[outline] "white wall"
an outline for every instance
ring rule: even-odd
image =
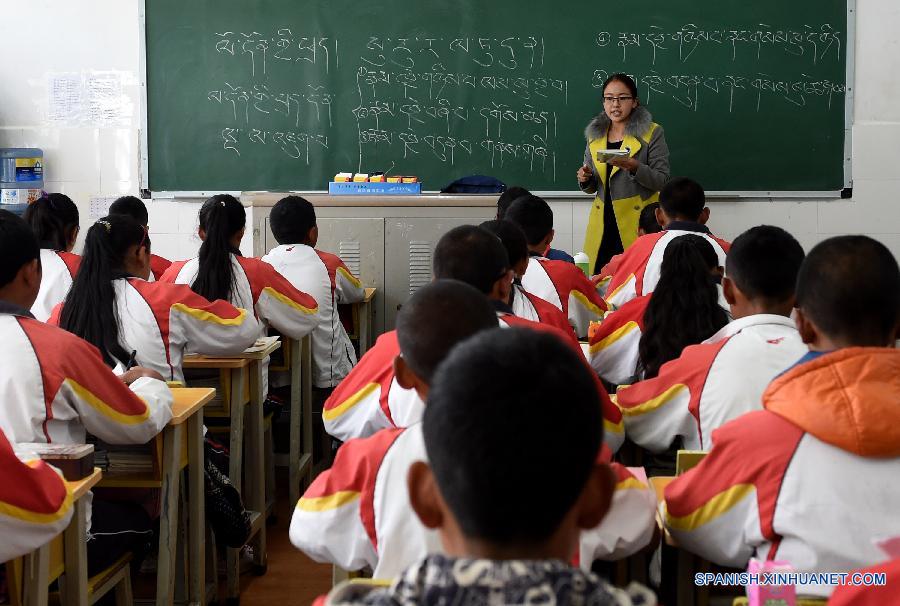
[[[65,192],[79,203],[85,225],[88,220],[89,199],[93,196],[114,196],[138,191],[139,90],[138,86],[140,35],[137,0],[86,0],[75,3],[59,0],[0,2],[0,22],[17,24],[11,36],[7,27],[0,39],[0,147],[23,146],[44,148],[48,178],[44,189]],[[854,194],[852,200],[713,200],[711,226],[717,234],[730,239],[755,224],[770,223],[792,231],[806,248],[836,233],[867,233],[880,239],[900,258],[900,204],[896,199],[900,184],[900,4],[895,0],[857,0],[856,97],[853,143]],[[46,75],[50,72],[117,70],[133,76],[128,91],[135,110],[129,124],[115,127],[64,127],[48,125]],[[192,256],[200,244],[195,234],[197,201],[154,201],[150,206],[152,236],[157,253],[176,259]],[[590,200],[586,197],[554,201],[557,246],[574,252],[581,248]]]

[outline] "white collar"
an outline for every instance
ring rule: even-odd
[[[705,344],[715,343],[732,336],[749,327],[765,325],[774,325],[797,329],[792,318],[774,314],[754,314],[733,321],[726,325],[710,338],[703,342]]]

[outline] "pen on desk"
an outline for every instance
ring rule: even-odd
[[[126,365],[125,370],[127,371],[131,369],[135,366],[136,350],[133,350],[130,355],[129,359]]]

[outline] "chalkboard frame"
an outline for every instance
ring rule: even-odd
[[[847,0],[846,81],[844,132],[844,185],[842,190],[811,190],[807,191],[785,190],[708,191],[706,197],[732,199],[748,198],[772,201],[798,199],[846,199],[852,197],[853,178],[852,167],[852,130],[854,122],[855,92],[856,20],[857,0]],[[140,98],[139,163],[139,187],[142,198],[205,198],[218,193],[229,193],[238,197],[243,191],[170,191],[150,190],[149,185],[148,104],[146,18],[146,0],[139,0],[139,82],[141,89]],[[582,191],[574,190],[536,191],[538,195],[547,198],[589,198]],[[302,194],[316,194],[327,193],[326,189],[297,191]],[[424,190],[423,193],[438,193],[438,190]]]

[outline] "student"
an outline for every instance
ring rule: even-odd
[[[144,444],[161,431],[170,420],[172,396],[167,386],[152,371],[137,368],[119,378],[109,369],[95,347],[68,332],[36,320],[27,310],[32,306],[40,289],[41,275],[40,252],[34,235],[22,219],[6,211],[0,211],[0,334],[5,345],[0,350],[0,393],[4,393],[4,406],[0,407],[0,429],[13,443],[84,443],[87,431],[110,444]],[[150,537],[150,521],[142,508],[132,503],[116,503],[93,499],[94,514],[87,543],[89,575],[101,570],[125,552],[140,545]]]
[[[414,391],[405,389],[397,383],[392,362],[399,353],[399,346],[395,332],[390,332],[381,336],[362,358],[359,363],[338,386],[324,404],[323,419],[327,433],[342,441],[356,437],[365,437],[380,429],[391,427],[405,427],[420,420],[424,404]],[[513,272],[503,245],[495,235],[479,227],[467,225],[451,229],[438,241],[433,258],[433,274],[435,279],[449,279],[458,280],[475,287],[490,300],[497,312],[497,320],[503,325],[521,325],[553,331],[578,346],[571,329],[566,334],[553,326],[539,324],[514,315],[508,303],[512,293]],[[609,417],[619,424],[618,410],[610,403]],[[609,435],[623,435],[623,426],[619,425]]]
[[[514,277],[510,298],[507,302],[512,309],[514,315],[533,321],[553,326],[574,336],[574,332],[565,315],[556,307],[550,303],[526,291],[522,286],[521,282],[529,263],[528,247],[524,232],[514,223],[504,220],[494,220],[482,223],[480,227],[496,235],[501,241],[507,253],[510,264],[514,272]]]
[[[269,220],[272,232],[279,245],[261,259],[269,263],[297,289],[312,296],[318,303],[318,321],[312,333],[313,383],[316,388],[327,389],[335,387],[350,371],[357,362],[356,353],[338,314],[337,304],[362,301],[365,293],[361,283],[338,256],[315,249],[318,236],[315,211],[312,205],[302,197],[293,195],[280,199],[272,209]]]
[[[652,202],[643,208],[639,216],[637,234],[639,238],[645,235],[658,233],[663,230],[656,218],[656,212],[659,207],[659,202]],[[621,261],[624,253],[614,255],[606,265],[602,267],[599,273],[591,278],[591,282],[595,285],[602,296],[606,294],[607,287],[612,277],[616,272]]]
[[[143,201],[135,196],[122,196],[113,202],[109,208],[108,214],[122,214],[130,216],[141,225],[148,229],[149,221],[149,217],[147,209]],[[148,281],[155,281],[160,279],[164,273],[172,263],[168,260],[155,254],[151,254],[150,265],[152,274],[148,277]]]
[[[670,180],[661,190],[656,218],[663,231],[641,237],[625,251],[608,286],[607,299],[610,305],[621,307],[631,299],[652,292],[659,280],[661,263],[665,249],[674,239],[689,233],[694,233],[708,240],[713,246],[719,258],[719,265],[724,267],[726,254],[730,246],[728,242],[712,235],[706,225],[711,211],[705,205],[705,191],[696,181],[683,177],[677,177]]]
[[[641,296],[628,302],[619,309],[608,314],[600,324],[592,328],[589,340],[589,359],[593,368],[605,380],[614,385],[623,385],[656,376],[663,364],[680,356],[684,347],[702,342],[713,335],[729,322],[728,315],[721,305],[718,285],[715,280],[719,278],[718,256],[707,240],[697,235],[687,234],[666,248],[661,266],[661,277],[654,293]]]
[[[150,242],[145,228],[127,215],[111,215],[98,221],[88,230],[81,269],[62,307],[58,307],[50,321],[88,341],[99,349],[108,367],[125,369],[132,357],[138,365],[152,369],[168,380],[183,382],[182,361],[185,351],[210,355],[234,355],[254,343],[259,329],[246,312],[222,300],[212,302],[192,292],[188,287],[161,282],[146,282],[150,272]]]
[[[307,293],[301,292],[269,264],[257,259],[242,257],[238,247],[245,231],[246,215],[244,207],[232,195],[220,194],[207,199],[199,212],[199,236],[202,241],[198,257],[187,261],[173,263],[160,281],[189,285],[194,292],[208,299],[222,299],[240,308],[253,312],[258,323],[258,336],[265,336],[270,325],[288,338],[301,339],[312,332],[319,322],[317,301]],[[265,363],[263,386],[263,395],[268,393],[268,358]]]
[[[579,337],[586,337],[590,321],[600,319],[607,308],[606,302],[602,299],[583,272],[574,265],[546,259],[542,255],[554,237],[552,210],[544,200],[536,196],[529,196],[518,200],[510,206],[505,218],[519,226],[525,233],[531,258],[522,282],[525,290],[551,303],[563,311]]]
[[[790,317],[794,304],[794,289],[798,272],[804,257],[803,247],[788,233],[778,227],[758,226],[747,231],[735,240],[728,255],[723,290],[734,320],[701,344],[686,347],[680,357],[662,365],[659,376],[619,390],[617,401],[623,412],[627,436],[638,445],[655,452],[663,451],[679,438],[687,450],[709,450],[712,446],[712,432],[723,424],[748,412],[761,409],[761,398],[764,390],[773,379],[808,351]]]
[[[406,473],[412,462],[426,458],[421,443],[421,423],[416,422],[404,430],[390,429],[380,431],[369,438],[349,441],[342,446],[330,471],[319,476],[297,505],[291,527],[292,542],[314,559],[331,562],[349,570],[371,565],[377,578],[391,578],[416,559],[440,548],[435,534],[427,531],[412,515],[405,492]],[[482,294],[459,281],[439,279],[416,293],[401,309],[397,325],[400,347],[395,363],[399,384],[417,392],[423,401],[427,399],[430,377],[448,351],[468,335],[497,326],[496,316]],[[582,545],[582,556],[588,567],[593,558],[633,553],[647,544],[653,533],[655,504],[647,486],[635,486],[635,478],[625,472],[619,480],[622,491],[616,494],[618,514],[613,525],[594,529]],[[629,526],[622,521],[625,515],[640,522]],[[373,522],[368,521],[373,511],[379,511]],[[585,365],[575,352],[577,363]]]
[[[900,329],[900,267],[887,247],[867,236],[841,236],[819,243],[806,257],[797,276],[795,318],[800,335],[811,351],[769,385],[762,398],[764,410],[747,413],[715,431],[713,448],[701,463],[666,488],[666,524],[680,546],[721,565],[743,568],[750,557],[790,561],[797,572],[844,572],[876,563],[884,557],[872,537],[900,536],[900,486],[894,480],[900,471],[900,352],[893,348]],[[828,596],[832,588],[826,584],[798,586],[798,595]]]
[[[20,460],[4,434],[0,430],[0,535],[4,539],[0,544],[0,562],[5,562],[26,554],[47,543],[67,528],[73,514],[72,495],[61,475],[47,464],[39,460]]]
[[[66,195],[57,193],[50,193],[28,205],[23,217],[34,233],[40,245],[42,273],[41,288],[31,312],[39,321],[47,321],[54,307],[64,299],[78,270],[81,259],[78,255],[72,253],[79,233],[79,211],[74,202]]]
[[[517,186],[512,186],[502,193],[498,199],[497,206],[498,207],[496,219],[501,220],[505,219],[505,214],[511,204],[519,199],[531,196],[531,192],[524,188]],[[574,259],[571,255],[564,251],[552,248],[548,246],[543,256],[550,260],[554,260],[563,261],[574,264]]]
[[[376,582],[349,582],[333,589],[326,603],[341,604],[413,603],[418,604],[522,604],[533,600],[545,603],[615,605],[656,603],[651,592],[634,584],[626,590],[615,589],[605,581],[568,564],[578,547],[580,531],[599,525],[610,507],[614,482],[609,466],[597,462],[602,440],[598,398],[591,373],[581,364],[577,354],[554,337],[523,329],[483,331],[454,348],[433,376],[424,422],[418,425],[417,462],[413,457],[408,472],[391,477],[398,492],[408,488],[410,505],[422,526],[438,533],[443,553],[432,552],[407,568],[389,588]],[[547,405],[560,397],[559,385],[567,385],[565,399],[548,418]],[[538,484],[541,498],[534,496]]]

